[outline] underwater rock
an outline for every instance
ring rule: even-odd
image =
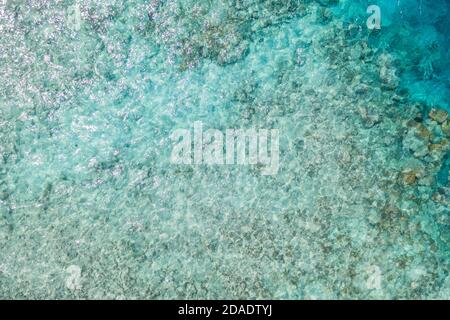
[[[413,170],[405,170],[407,171],[403,171],[401,177],[403,185],[408,186],[414,185],[417,181],[418,177],[418,174]]]
[[[430,140],[433,138],[433,134],[432,133],[425,125],[421,124],[420,124],[415,128],[417,128],[416,135],[421,138],[426,140]]]
[[[213,4],[209,2],[189,1],[185,3],[176,1],[167,3],[162,2],[152,6],[148,16],[151,21],[150,33],[157,37],[157,43],[168,49],[179,64],[182,71],[194,66],[206,59],[213,61],[221,65],[232,64],[244,58],[249,50],[249,43],[254,35],[258,34],[264,29],[288,20],[300,15],[304,15],[306,10],[305,5],[297,1],[289,1],[289,5],[278,1],[266,1],[260,2],[248,1],[234,1],[227,3]],[[324,17],[328,19],[332,16],[328,9],[323,9]]]
[[[363,121],[366,128],[371,128],[377,124],[381,123],[381,119],[379,115],[377,114],[372,114],[365,108],[360,108],[359,111]]]
[[[397,103],[405,103],[407,101],[407,97],[403,95],[401,95],[395,94],[392,98],[393,101]]]
[[[200,30],[196,30],[195,33],[188,38],[182,40],[181,54],[186,64],[195,64],[202,58],[210,59],[217,62],[220,65],[232,64],[242,58],[248,53],[249,45],[248,41],[243,39],[243,33],[238,30],[236,25],[232,24],[223,24],[218,26],[210,25],[206,25]]]
[[[9,197],[10,193],[6,190],[1,190],[0,188],[0,201],[6,201]]]
[[[441,127],[443,134],[444,134],[448,137],[450,137],[450,121],[447,121],[443,123]]]
[[[418,138],[422,139],[425,142],[437,142],[436,140],[439,135],[440,137],[439,133],[441,129],[437,126],[430,125],[430,124],[426,125],[422,123],[416,122],[415,120],[411,120],[406,123],[406,125],[409,129],[408,134],[411,132]]]
[[[332,18],[332,13],[330,9],[321,7],[323,8],[319,8],[317,14],[317,18],[318,22],[323,23],[325,23],[331,20]]]
[[[358,85],[355,89],[355,93],[359,95],[363,95],[368,93],[370,88],[369,86],[364,84],[362,84]]]
[[[247,55],[249,48],[249,43],[245,40],[240,42],[236,45],[231,48],[226,48],[222,50],[220,50],[218,54],[216,59],[217,59],[218,64],[223,65],[235,63]]]
[[[413,128],[408,131],[408,132],[406,136],[403,140],[403,146],[414,154],[415,157],[422,157],[426,156],[429,152],[428,145],[428,140],[423,138],[419,135],[420,133],[417,128]]]
[[[448,112],[444,110],[440,109],[437,109],[433,108],[429,113],[429,117],[433,120],[441,124],[447,121],[448,117]]]
[[[442,139],[440,142],[431,144],[430,143],[429,148],[430,152],[443,152],[449,149],[449,143],[447,139]]]
[[[422,186],[432,186],[435,182],[435,178],[431,175],[427,175],[419,179],[418,184]]]
[[[381,54],[378,60],[378,63],[380,67],[379,74],[381,80],[383,84],[383,87],[389,90],[395,90],[398,86],[400,81],[397,75],[396,70],[393,66],[392,68],[393,61],[392,63],[392,57],[386,54]]]
[[[449,206],[450,205],[450,201],[448,199],[447,195],[437,192],[433,194],[431,198],[432,200],[445,206]]]
[[[422,122],[424,120],[423,118],[423,114],[421,112],[417,112],[414,118],[414,121],[418,122]]]

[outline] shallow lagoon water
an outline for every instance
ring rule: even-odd
[[[378,1],[382,14],[382,29],[370,31],[366,28],[367,1],[293,1],[287,4],[276,1],[138,1],[80,2],[80,24],[74,20],[73,1],[8,1],[0,9],[0,249],[0,298],[161,299],[166,298],[365,299],[448,299],[450,295],[449,255],[449,117],[449,76],[448,5],[446,1]],[[175,165],[170,162],[172,130],[192,127],[195,121],[202,121],[206,128],[263,128],[280,130],[280,169],[275,176],[263,176],[258,166]]]

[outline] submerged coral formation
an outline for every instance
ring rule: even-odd
[[[346,299],[450,299],[450,224],[449,95],[448,34],[442,12],[449,12],[444,1],[401,1],[405,7],[394,7],[391,1],[379,1],[384,15],[382,30],[366,30],[366,1],[142,0],[80,3],[80,29],[67,24],[72,1],[29,1],[29,5],[9,0],[0,14],[0,298],[161,299],[165,298]],[[277,175],[263,176],[258,166],[179,166],[170,163],[172,129],[190,127],[196,120],[211,128],[277,128],[280,132],[280,169]],[[422,14],[430,18],[427,23],[420,19]]]

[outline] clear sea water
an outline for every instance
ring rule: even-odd
[[[450,44],[450,3],[446,0],[321,0],[317,1],[233,0],[116,0],[104,1],[4,0],[0,2],[0,299],[141,299],[226,299],[450,299],[450,225],[449,150]],[[276,175],[263,176],[257,166],[174,165],[170,162],[172,130],[191,127],[196,120],[215,129],[242,128],[278,129],[280,133],[280,169]],[[367,29],[368,5],[379,5],[383,21],[380,30]]]

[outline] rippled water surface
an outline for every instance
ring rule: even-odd
[[[449,186],[450,92],[450,4],[444,0],[319,0],[266,1],[248,0],[114,0],[106,1],[0,0],[0,298],[159,299],[169,298],[336,299],[450,299],[450,190]],[[171,162],[172,132],[179,128],[190,129],[200,120],[205,128],[221,129],[258,128],[279,130],[279,171],[273,175],[263,175],[259,165],[178,165]],[[381,8],[381,29],[368,30],[366,8],[373,3]]]

